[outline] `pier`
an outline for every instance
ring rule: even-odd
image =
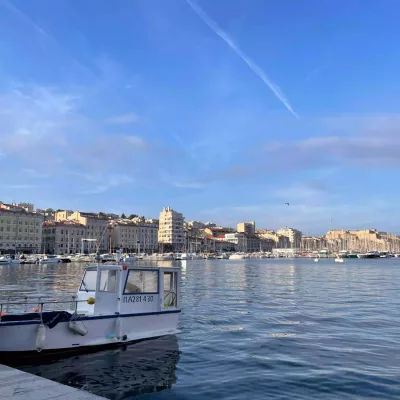
[[[87,392],[46,379],[23,371],[6,366],[0,364],[0,398],[4,400],[45,400],[49,399],[66,400],[100,400],[105,398]]]

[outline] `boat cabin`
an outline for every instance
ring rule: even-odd
[[[179,310],[180,286],[180,268],[174,267],[145,267],[114,264],[105,264],[86,267],[77,295],[76,310],[78,314],[91,315],[134,314],[160,312],[167,310]]]

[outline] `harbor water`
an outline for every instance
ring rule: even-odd
[[[179,334],[138,343],[122,348],[63,358],[40,365],[18,365],[22,370],[111,399],[240,399],[268,399],[272,400],[345,399],[400,399],[400,258],[387,259],[349,259],[342,263],[335,263],[333,259],[322,259],[317,264],[311,259],[200,260],[182,262],[182,310]],[[76,292],[84,265],[71,263],[51,265],[22,265],[0,266],[0,294],[2,298],[15,294],[63,296],[69,300],[68,294]]]

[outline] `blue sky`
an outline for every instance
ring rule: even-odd
[[[0,0],[0,200],[33,201],[36,206],[138,214],[155,217],[164,205],[183,212],[187,220],[214,221],[228,226],[242,220],[255,220],[259,228],[278,228],[285,225],[294,226],[309,234],[323,233],[331,226],[341,229],[375,227],[382,230],[398,231],[400,144],[399,81],[400,61],[398,49],[400,3],[393,0],[372,1],[284,0],[121,0],[113,2],[106,0]]]

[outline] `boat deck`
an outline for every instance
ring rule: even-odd
[[[40,377],[6,366],[0,364],[0,398],[3,400],[45,400],[49,399],[66,400],[100,400],[105,398],[93,394]]]

